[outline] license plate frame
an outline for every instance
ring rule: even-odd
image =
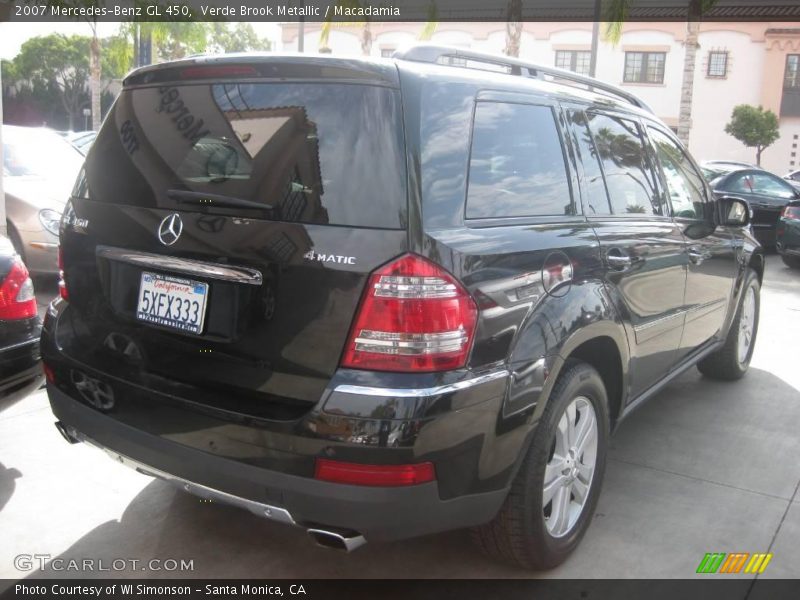
[[[202,334],[208,308],[209,284],[174,276],[144,271],[141,273],[136,308],[136,319],[144,323],[166,328],[172,331],[197,335]]]

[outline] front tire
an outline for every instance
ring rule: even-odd
[[[787,255],[783,254],[781,257],[785,265],[791,268],[796,269],[800,269],[800,257]]]
[[[747,269],[741,299],[723,347],[708,356],[699,362],[697,366],[702,374],[712,378],[724,380],[736,380],[741,378],[748,369],[755,345],[759,321],[760,297],[760,285],[756,273],[751,269]]]
[[[504,504],[493,521],[473,530],[473,539],[486,555],[529,569],[540,570],[553,568],[564,561],[576,547],[587,530],[597,503],[604,474],[609,428],[607,392],[599,373],[587,363],[569,361],[556,383],[529,448]]]

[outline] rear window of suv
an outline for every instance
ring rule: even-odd
[[[396,229],[405,227],[406,201],[405,162],[398,91],[378,86],[331,83],[210,83],[124,89],[100,133],[88,161],[85,187],[90,200],[153,208],[210,211],[283,221]],[[204,195],[249,201],[266,208],[202,205]],[[194,196],[195,202],[180,201],[187,196]]]

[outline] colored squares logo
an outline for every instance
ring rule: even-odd
[[[773,553],[706,553],[697,568],[696,572],[702,574],[736,574],[740,573],[755,574],[763,573],[772,558]]]

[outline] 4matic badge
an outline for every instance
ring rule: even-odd
[[[320,253],[312,249],[307,252],[303,255],[303,258],[310,261],[354,265],[356,261],[356,257]]]

